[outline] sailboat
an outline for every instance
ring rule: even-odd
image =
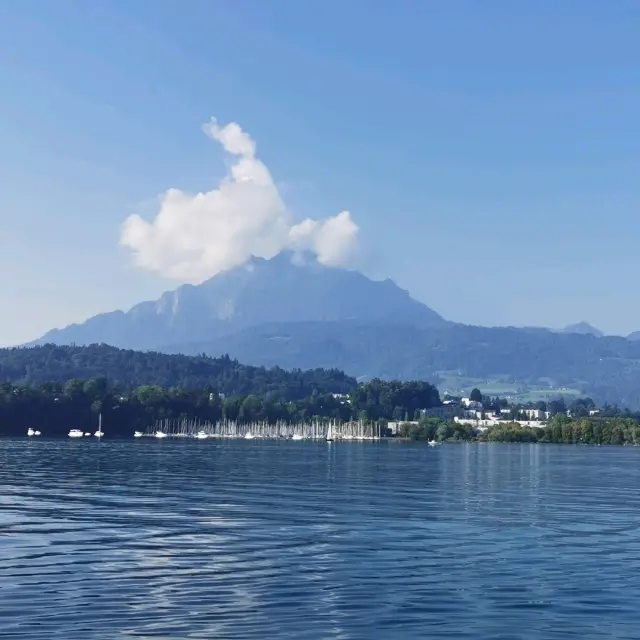
[[[333,442],[334,438],[333,431],[333,423],[331,422],[330,421],[327,433],[326,440],[328,442]]]
[[[98,429],[94,434],[95,437],[101,438],[104,434],[102,430],[102,415],[100,411],[99,416],[99,420]]]

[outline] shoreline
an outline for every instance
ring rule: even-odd
[[[300,444],[313,444],[342,445],[392,443],[421,445],[431,448],[426,440],[420,440],[404,437],[383,437],[374,440],[358,439],[337,439],[330,441],[323,439],[263,438],[225,437],[209,437],[206,441],[221,442],[248,441],[252,443],[281,442],[294,442]],[[199,438],[190,437],[182,438],[178,437],[158,438],[147,436],[140,438],[117,436],[98,438],[92,435],[81,438],[74,438],[66,436],[40,436],[34,437],[14,435],[0,435],[0,441],[58,442],[76,442],[78,447],[82,442],[91,442],[99,444],[105,441],[110,442],[136,442],[141,441],[148,442],[163,441],[167,440],[180,443],[194,441],[201,442]],[[437,446],[448,445],[456,446],[461,445],[544,445],[586,447],[640,447],[640,443],[598,443],[537,441],[485,440],[475,439],[471,440],[453,440],[437,441]]]

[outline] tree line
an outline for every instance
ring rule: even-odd
[[[214,423],[222,419],[243,422],[306,422],[314,420],[332,419],[344,421],[355,419],[376,420],[391,420],[397,415],[413,415],[421,409],[435,406],[441,402],[436,388],[425,382],[388,382],[377,380],[358,386],[350,395],[326,392],[315,387],[307,396],[292,399],[288,386],[279,393],[273,388],[265,393],[251,393],[228,396],[209,384],[197,389],[141,385],[126,393],[119,384],[110,384],[106,377],[83,380],[75,378],[64,382],[53,381],[34,386],[21,385],[8,382],[0,384],[0,436],[23,436],[29,428],[39,430],[46,436],[65,436],[71,428],[94,431],[101,412],[105,437],[129,437],[136,430],[144,430],[159,420],[192,420]]]
[[[405,423],[401,425],[399,435],[414,440],[498,442],[515,443],[545,443],[599,445],[640,445],[640,423],[637,418],[623,413],[613,416],[569,417],[559,413],[548,421],[545,427],[534,427],[524,426],[516,422],[507,422],[489,427],[483,432],[475,431],[471,425],[463,425],[434,418],[424,418],[417,424]]]
[[[568,417],[565,413],[556,413],[544,427],[533,428],[510,421],[495,425],[482,432],[475,431],[473,426],[430,417],[421,417],[417,422],[406,419],[418,417],[422,410],[441,404],[437,390],[427,382],[404,382],[375,380],[358,386],[349,396],[322,392],[315,389],[305,398],[291,400],[273,393],[226,396],[210,385],[197,389],[166,388],[156,385],[141,385],[126,393],[103,377],[88,380],[72,379],[65,382],[48,382],[34,387],[5,382],[0,385],[0,436],[23,436],[30,427],[50,437],[66,436],[71,427],[94,432],[101,412],[106,437],[130,437],[134,430],[144,430],[160,419],[180,419],[214,422],[225,419],[243,422],[268,421],[305,422],[313,420],[369,420],[381,423],[404,416],[398,436],[415,440],[560,443],[571,444],[640,444],[640,423],[639,416],[613,410],[593,416]]]
[[[121,349],[104,344],[84,346],[62,346],[47,344],[37,347],[0,349],[0,382],[9,382],[31,387],[53,383],[64,383],[73,379],[103,379],[118,392],[127,393],[142,385],[152,385],[165,388],[202,389],[207,385],[228,396],[238,396],[250,394],[294,400],[304,399],[314,392],[348,394],[358,386],[357,380],[336,369],[285,370],[278,367],[270,368],[245,365],[227,356],[219,357],[174,355]]]

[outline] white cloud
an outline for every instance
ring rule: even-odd
[[[319,262],[328,266],[338,266],[344,263],[352,253],[359,228],[353,221],[349,212],[344,211],[333,217],[319,221],[307,219],[292,227],[289,232],[290,248],[314,252],[317,256]]]
[[[252,256],[270,258],[285,249],[313,251],[320,263],[330,266],[343,265],[351,257],[356,243],[358,228],[347,210],[324,220],[307,220],[294,224],[268,169],[256,156],[256,143],[234,121],[222,127],[213,119],[202,128],[209,137],[220,143],[233,160],[228,174],[214,190],[193,195],[171,188],[162,196],[159,210],[152,221],[147,221],[137,214],[129,215],[122,227],[120,243],[133,251],[137,265],[183,282],[198,283],[224,270],[244,264]]]

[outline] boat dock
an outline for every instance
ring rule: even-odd
[[[361,421],[345,422],[334,421],[330,422],[289,423],[283,422],[272,424],[265,422],[244,423],[225,420],[214,423],[191,420],[171,420],[165,419],[157,421],[143,432],[138,431],[133,434],[137,437],[209,439],[210,438],[227,439],[268,439],[368,441],[380,440],[382,436],[382,429],[379,424]]]

